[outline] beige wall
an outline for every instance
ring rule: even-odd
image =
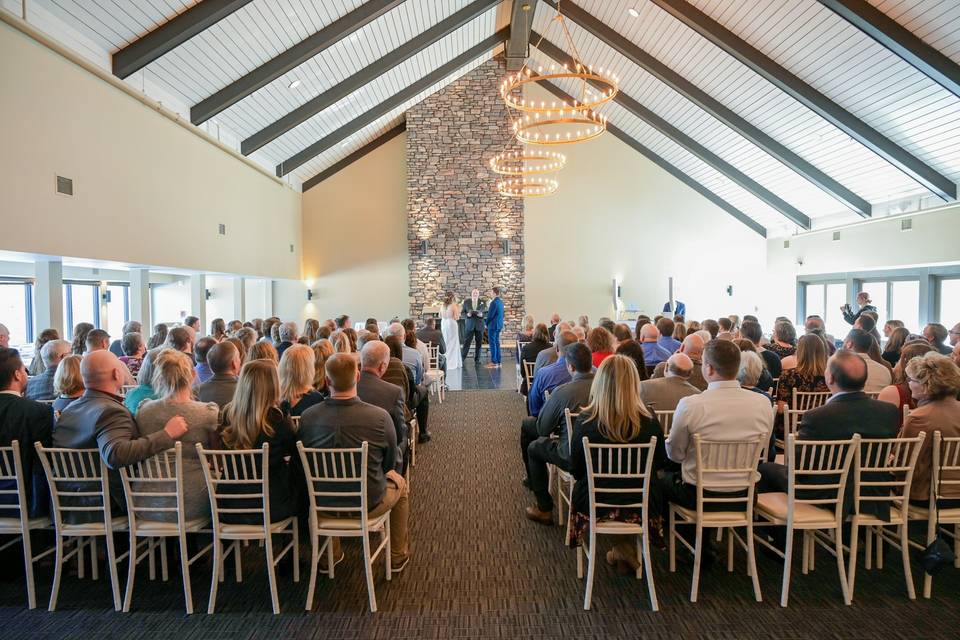
[[[0,249],[277,278],[300,278],[300,194],[257,171],[3,23],[0,28],[0,130],[3,151],[0,155],[0,214],[5,224]],[[54,194],[56,173],[74,179],[75,197],[69,198]],[[226,236],[218,236],[218,222],[227,224]]]
[[[405,156],[406,134],[402,134],[303,194],[303,279],[312,285],[315,300],[307,304],[303,285],[299,290],[300,302],[283,303],[283,310],[291,314],[302,306],[299,317],[327,318],[347,312],[356,322],[371,316],[384,320],[396,316],[405,317],[408,309],[408,261],[406,216],[407,196]],[[295,282],[282,286],[283,296],[275,294],[275,305],[291,291],[296,291]]]
[[[569,163],[559,175],[560,189],[554,196],[527,199],[525,217],[527,311],[543,322],[555,311],[570,319],[586,313],[594,326],[600,316],[613,316],[612,278],[622,278],[622,298],[627,308],[634,306],[649,314],[660,311],[668,297],[667,278],[673,275],[678,298],[686,303],[688,317],[697,318],[754,312],[762,293],[757,283],[765,265],[766,240],[612,136],[608,133],[593,141],[564,147]],[[727,285],[733,285],[733,297],[726,295]]]

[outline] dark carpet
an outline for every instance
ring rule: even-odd
[[[113,613],[107,581],[64,577],[58,612],[25,609],[25,592],[19,582],[0,583],[0,621],[3,638],[261,638],[595,638],[908,638],[913,640],[960,637],[960,572],[948,568],[935,582],[933,600],[907,600],[897,554],[889,553],[883,571],[860,571],[853,607],[843,606],[834,563],[821,550],[816,571],[804,577],[796,564],[789,609],[778,607],[781,565],[761,554],[758,565],[765,601],[756,604],[740,555],[735,573],[726,573],[725,562],[703,572],[699,604],[688,603],[691,563],[681,554],[676,574],[668,573],[665,554],[655,551],[655,577],[662,611],[651,613],[644,582],[617,576],[603,563],[598,569],[591,612],[582,611],[583,583],[576,579],[574,554],[562,545],[562,530],[526,522],[522,510],[533,498],[521,485],[517,432],[523,410],[521,397],[510,391],[454,392],[431,411],[433,441],[420,447],[412,481],[412,535],[414,559],[404,572],[387,584],[379,563],[376,584],[380,613],[369,614],[357,543],[345,543],[347,559],[338,566],[335,581],[319,576],[315,612],[304,613],[307,574],[302,564],[301,583],[294,584],[288,568],[278,577],[282,615],[272,616],[259,547],[245,549],[243,584],[234,583],[230,569],[219,593],[217,614],[184,615],[179,571],[172,570],[170,582],[149,581],[144,563],[138,577],[131,614]],[[205,612],[210,576],[209,563],[193,569],[195,611]],[[41,569],[37,593],[44,606],[49,593],[51,569]]]

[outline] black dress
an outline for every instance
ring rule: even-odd
[[[522,349],[520,355],[520,363],[522,380],[521,387],[521,392],[525,397],[527,394],[527,384],[523,369],[523,362],[536,362],[537,357],[540,352],[553,346],[548,342],[540,340],[534,340],[525,345]]]

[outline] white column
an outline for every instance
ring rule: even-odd
[[[233,280],[233,318],[242,321],[247,321],[246,314],[244,277],[235,277]]]
[[[36,260],[35,265],[34,304],[34,331],[36,335],[45,328],[55,328],[69,340],[72,328],[64,326],[65,320],[63,301],[62,262],[58,260]]]
[[[264,289],[264,300],[265,318],[275,315],[274,310],[274,303],[273,280],[267,280]]]
[[[206,308],[206,279],[205,274],[195,274],[190,276],[190,283],[191,291],[190,300],[191,314],[199,318],[200,330],[198,333],[198,337],[206,334],[208,328]]]
[[[151,299],[149,285],[150,274],[148,269],[135,268],[129,270],[129,301],[130,307],[129,314],[130,320],[141,322],[144,336],[148,336],[152,333]]]

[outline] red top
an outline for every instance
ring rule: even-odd
[[[594,367],[599,367],[603,360],[610,356],[614,354],[611,352],[596,352],[592,354],[592,363]]]

